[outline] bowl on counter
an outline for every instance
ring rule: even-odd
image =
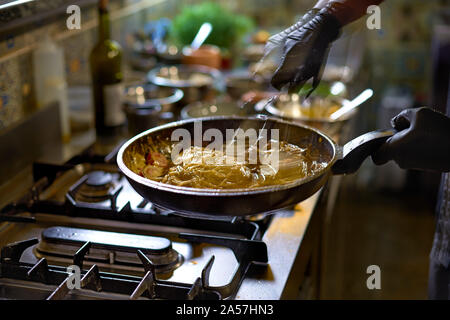
[[[216,69],[204,66],[194,65],[179,65],[177,66],[162,66],[151,70],[148,74],[148,81],[151,83],[161,87],[174,88],[182,90],[184,94],[183,98],[181,100],[181,104],[186,105],[193,102],[206,100],[214,98],[216,93],[216,85],[222,81],[222,75],[220,71]]]
[[[189,65],[202,65],[216,69],[220,69],[222,65],[222,58],[220,50],[218,47],[210,45],[204,45],[197,49],[193,49],[189,47],[185,47],[183,50],[182,63]]]

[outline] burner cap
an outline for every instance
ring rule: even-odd
[[[88,174],[88,177],[85,183],[89,186],[94,187],[100,187],[105,186],[111,184],[112,180],[112,176],[110,173],[101,171],[93,171]]]
[[[113,195],[115,186],[113,174],[103,171],[92,171],[85,176],[86,179],[77,190],[75,196],[75,200],[79,201],[88,202],[99,202],[107,200]]]

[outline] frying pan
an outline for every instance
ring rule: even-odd
[[[308,198],[320,189],[326,182],[330,175],[337,174],[349,174],[355,172],[366,158],[374,152],[390,137],[395,133],[391,130],[377,131],[367,133],[349,142],[342,147],[337,145],[325,134],[313,128],[283,120],[264,116],[249,117],[224,116],[204,118],[190,119],[171,123],[148,130],[132,138],[121,147],[117,156],[118,166],[135,190],[143,197],[158,206],[173,210],[182,214],[195,215],[224,216],[243,216],[269,212],[291,206]],[[194,139],[194,123],[200,121],[202,125],[202,133],[211,128],[220,130],[225,138],[226,129],[258,129],[278,129],[280,140],[302,147],[307,147],[311,148],[319,160],[327,163],[325,167],[314,174],[287,184],[278,185],[247,189],[205,189],[177,186],[163,183],[147,179],[135,173],[127,167],[126,163],[130,160],[132,150],[136,150],[149,136],[170,136],[172,131],[179,128],[187,129]],[[268,139],[270,139],[270,130],[268,130]]]

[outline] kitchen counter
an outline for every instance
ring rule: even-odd
[[[262,239],[267,244],[269,263],[267,267],[252,266],[243,281],[235,299],[264,299],[269,300],[284,299],[311,298],[314,293],[314,286],[305,287],[300,291],[301,285],[308,286],[315,274],[308,275],[308,264],[317,258],[318,251],[317,242],[319,234],[318,230],[320,219],[315,210],[319,203],[323,190],[319,190],[316,194],[296,206],[294,210],[283,210],[275,213],[271,224]]]

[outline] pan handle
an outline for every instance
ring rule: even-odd
[[[356,172],[360,167],[366,158],[370,156],[380,148],[383,143],[395,134],[395,130],[391,129],[380,130],[369,132],[358,137],[345,144],[342,149],[342,153],[340,157],[333,165],[331,169],[333,174],[350,174]]]

